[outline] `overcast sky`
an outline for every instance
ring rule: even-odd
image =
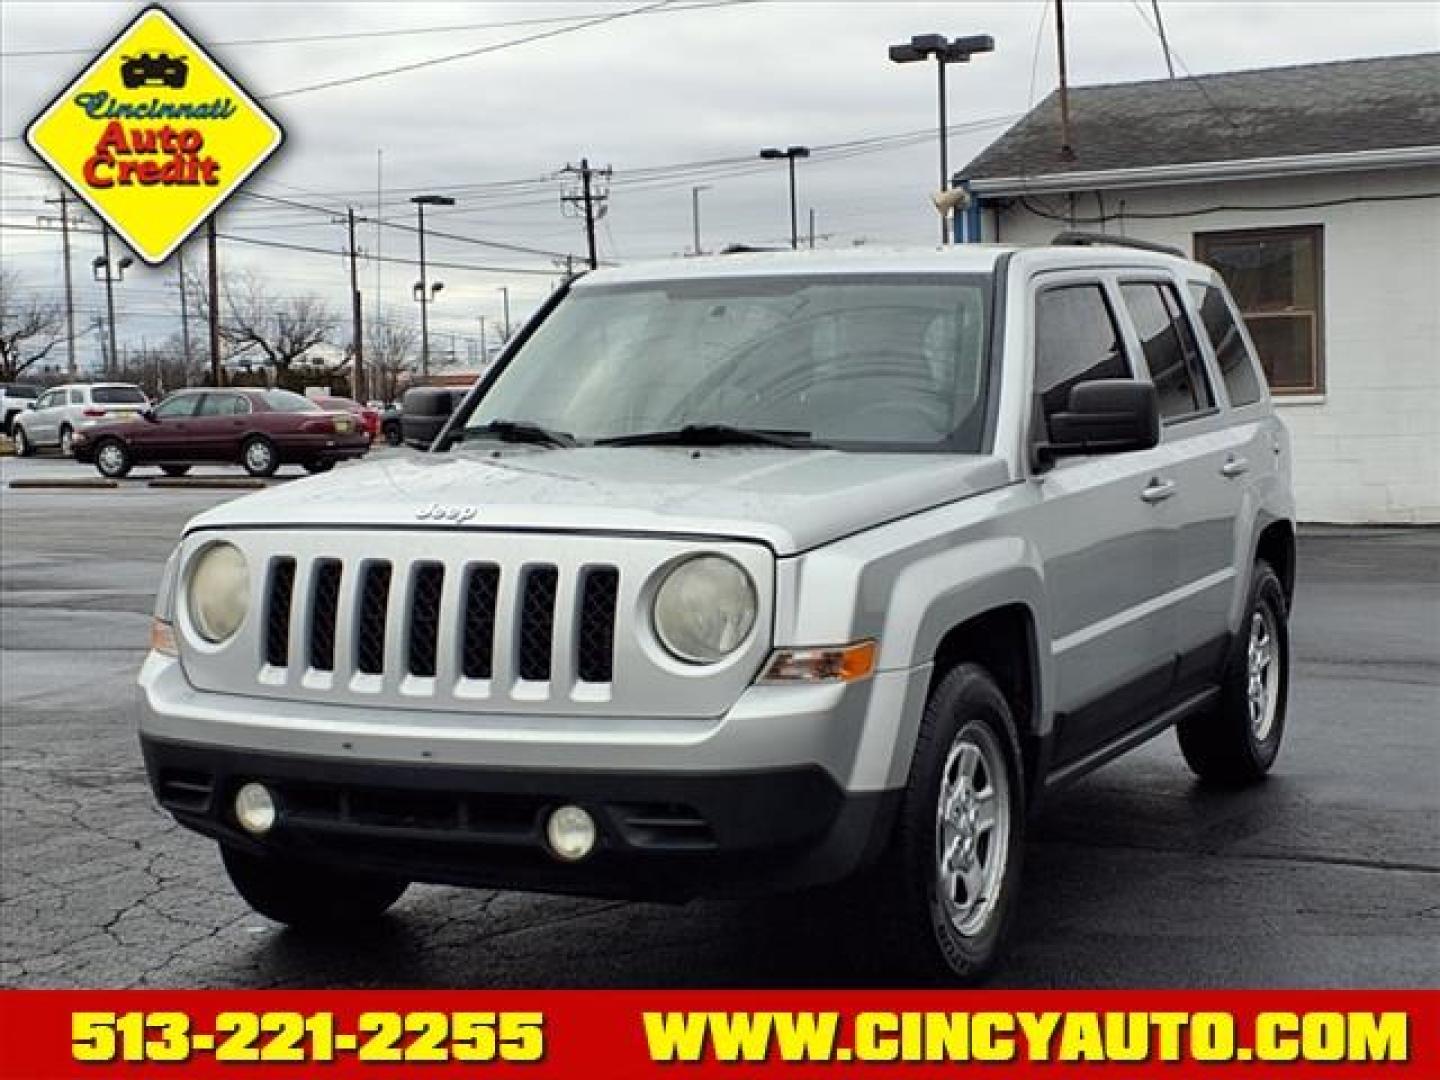
[[[750,156],[767,144],[826,146],[918,132],[935,124],[934,67],[888,63],[885,46],[917,33],[992,34],[997,50],[950,72],[950,123],[970,127],[951,138],[951,165],[959,167],[1055,87],[1053,2],[846,3],[769,0],[683,10],[691,0],[586,28],[580,19],[646,7],[645,0],[566,3],[172,3],[168,8],[270,108],[288,132],[286,148],[251,182],[251,189],[305,202],[316,211],[235,199],[220,215],[221,232],[335,251],[307,254],[222,242],[222,266],[263,272],[277,296],[317,292],[348,314],[343,232],[322,209],[376,216],[377,151],[383,151],[381,218],[412,223],[408,196],[420,190],[453,194],[457,207],[427,216],[435,228],[461,236],[577,255],[585,251],[581,223],[562,215],[555,170],[584,156],[615,171],[609,212],[600,229],[601,258],[623,261],[682,253],[691,247],[691,187],[701,183],[702,245],[788,241],[788,197],[783,163],[745,162],[696,171],[648,169]],[[1440,6],[1435,2],[1202,3],[1162,0],[1166,29],[1182,71],[1201,73],[1440,49]],[[799,171],[801,219],[814,207],[820,245],[933,241],[938,226],[927,196],[939,185],[936,141],[922,135],[818,152]],[[7,2],[0,6],[0,159],[35,163],[19,135],[37,112],[142,5]],[[441,346],[453,332],[462,361],[478,335],[478,318],[499,319],[504,285],[517,321],[551,289],[549,258],[436,237],[426,248],[432,260],[515,270],[440,269],[446,288],[431,311]],[[1072,0],[1066,7],[1070,73],[1076,85],[1164,77],[1165,66],[1146,0]],[[119,336],[124,341],[160,340],[179,330],[174,270],[135,267],[117,290]],[[0,228],[0,252],[29,288],[61,296],[60,235]],[[367,308],[381,307],[388,319],[416,319],[412,266],[364,262],[361,273]],[[0,222],[32,226],[56,187],[44,174],[0,168]],[[81,235],[72,258],[81,318],[103,308],[103,290],[89,275],[99,236]],[[322,90],[306,87],[560,30],[569,32],[467,58]],[[360,246],[389,258],[414,258],[414,233],[366,226]],[[255,39],[331,37],[335,39],[262,43]]]

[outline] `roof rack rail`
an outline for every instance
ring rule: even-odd
[[[1056,234],[1050,243],[1055,246],[1114,246],[1125,247],[1165,254],[1184,259],[1190,258],[1181,249],[1168,245],[1120,236],[1069,230]]]

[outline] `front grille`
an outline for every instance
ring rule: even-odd
[[[367,559],[346,562],[330,556],[304,561],[287,556],[271,559],[269,584],[263,592],[264,656],[273,686],[290,680],[291,641],[299,635],[301,663],[312,673],[326,673],[331,679],[313,686],[344,686],[361,693],[396,688],[407,676],[441,684],[404,683],[406,694],[486,697],[488,684],[498,678],[507,693],[516,684],[541,684],[523,692],[528,702],[573,688],[546,685],[559,678],[575,684],[610,684],[614,678],[615,628],[621,574],[615,566],[588,566],[563,572],[553,563],[529,563],[503,569],[492,562],[445,563],[433,558],[412,561]]]

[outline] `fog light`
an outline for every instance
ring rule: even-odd
[[[245,830],[256,836],[264,835],[272,829],[277,819],[277,809],[275,801],[271,793],[264,785],[252,782],[242,786],[236,794],[234,808],[236,819]]]
[[[590,814],[580,807],[566,805],[550,813],[546,827],[546,836],[552,852],[559,858],[566,861],[577,861],[586,857],[594,847],[597,837],[596,825]]]

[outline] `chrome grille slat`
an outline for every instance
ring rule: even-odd
[[[407,672],[406,664],[410,616],[406,604],[409,587],[409,571],[396,568],[391,572],[387,594],[387,616],[384,635],[383,668],[383,685],[388,690],[401,688]]]
[[[310,602],[316,563],[310,560],[298,560],[292,594],[299,602],[292,603],[289,637],[289,659],[288,670],[291,679],[297,679],[309,666],[310,631],[312,606]]]

